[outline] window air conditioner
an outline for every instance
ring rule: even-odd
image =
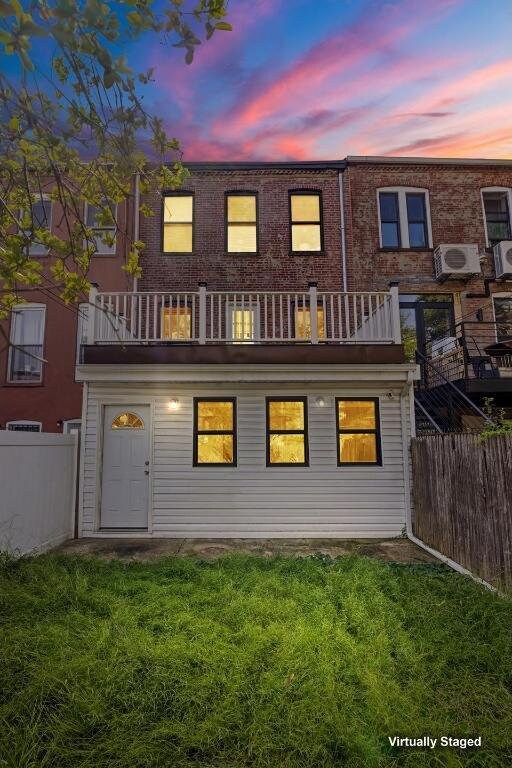
[[[496,244],[493,249],[494,255],[495,270],[496,278],[512,278],[512,241],[505,241],[505,240]]]
[[[479,252],[477,244],[439,244],[434,252],[434,261],[435,275],[437,280],[450,278],[454,279],[463,278],[468,278],[480,274],[481,270]]]

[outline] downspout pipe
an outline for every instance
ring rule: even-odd
[[[410,447],[409,442],[403,439],[404,477],[406,524],[406,535],[411,542],[462,575],[467,576],[487,589],[501,595],[498,589],[474,574],[450,558],[431,547],[415,536],[413,532],[410,478],[409,474],[410,460]],[[409,371],[407,382],[401,390],[400,398],[402,429],[404,429],[407,422],[407,397],[409,400],[409,418],[411,426],[411,437],[415,436],[414,400],[413,391],[413,374]]]
[[[137,171],[135,178],[134,203],[134,217],[133,236],[134,242],[139,240],[139,217],[140,195],[140,175]],[[134,275],[133,282],[133,293],[137,292],[138,284],[138,278]]]
[[[342,262],[342,272],[343,290],[346,294],[348,290],[347,283],[347,270],[346,247],[346,240],[345,219],[344,204],[343,171],[338,172],[339,189],[340,211],[341,248]]]

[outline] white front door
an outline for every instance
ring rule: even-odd
[[[148,502],[150,459],[150,406],[107,406],[104,410],[104,428],[100,526],[104,528],[148,528]]]

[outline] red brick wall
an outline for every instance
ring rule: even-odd
[[[377,189],[386,186],[409,186],[425,188],[429,191],[433,244],[448,243],[477,243],[483,252],[486,246],[481,194],[481,187],[498,186],[512,187],[512,168],[495,166],[465,166],[406,164],[393,164],[391,160],[389,164],[351,164],[344,174],[345,208],[349,289],[354,290],[386,289],[390,280],[398,280],[400,293],[483,293],[484,287],[483,277],[493,277],[493,253],[487,253],[482,276],[469,281],[451,280],[440,283],[434,279],[433,251],[401,249],[391,251],[380,249],[377,204]],[[461,311],[464,317],[482,306],[486,307],[485,319],[491,320],[490,299],[468,299],[461,295]],[[512,291],[512,281],[490,283],[491,292]]]
[[[144,200],[155,212],[155,216],[150,218],[141,217],[141,239],[147,246],[142,262],[143,275],[139,283],[140,290],[196,290],[198,282],[206,281],[210,290],[290,290],[306,288],[309,280],[317,280],[319,288],[339,290],[342,286],[338,175],[336,171],[278,171],[265,169],[260,171],[195,172],[183,187],[195,193],[194,250],[192,254],[166,255],[161,252],[161,223],[162,201],[159,192],[146,196]],[[305,255],[291,254],[289,222],[289,190],[296,189],[320,190],[322,194],[324,225],[324,253]],[[259,254],[232,255],[225,251],[225,192],[234,190],[258,192],[259,235]]]
[[[43,432],[62,432],[58,421],[80,418],[82,403],[82,385],[75,382],[76,337],[77,333],[77,307],[64,305],[55,295],[57,290],[44,292],[33,290],[20,293],[27,302],[46,304],[44,348],[43,356],[46,361],[43,367],[43,378],[40,384],[7,383],[8,350],[0,336],[0,428],[5,428],[6,422],[20,420],[41,421]],[[100,290],[122,291],[131,290],[131,280],[121,268],[125,261],[126,245],[121,233],[117,238],[116,255],[93,257],[88,280],[99,283]],[[55,202],[52,214],[52,232],[59,233],[58,226],[62,216]],[[48,271],[53,261],[51,256],[37,257],[42,262],[44,271]],[[126,223],[124,211],[119,210],[119,223],[121,230],[132,225],[130,221]],[[9,322],[0,323],[8,338],[10,331]]]

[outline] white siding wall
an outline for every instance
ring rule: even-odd
[[[399,535],[405,523],[406,493],[404,482],[403,432],[408,437],[409,407],[406,403],[407,425],[401,427],[400,388],[395,387],[392,400],[388,397],[389,387],[312,385],[302,387],[270,383],[253,385],[189,386],[89,384],[86,427],[83,438],[82,535],[89,535],[97,530],[97,497],[100,481],[97,466],[101,466],[99,424],[102,403],[150,404],[152,409],[153,455],[150,530],[154,536],[240,536],[300,536],[378,537]],[[193,396],[237,396],[238,434],[238,466],[234,468],[193,468],[192,463]],[[335,396],[380,397],[383,467],[337,467],[336,462],[336,435],[334,401]],[[265,400],[266,396],[308,396],[310,466],[306,468],[266,467],[265,422]],[[177,411],[169,411],[167,403],[170,397],[178,397],[180,406]],[[314,403],[319,394],[326,400],[323,409]]]

